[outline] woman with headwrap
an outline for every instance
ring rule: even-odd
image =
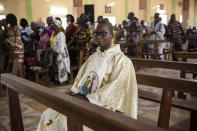
[[[70,73],[70,60],[69,55],[66,44],[65,36],[63,32],[61,30],[60,32],[61,23],[60,21],[55,19],[52,23],[52,28],[54,32],[53,33],[50,39],[50,44],[53,51],[53,64],[52,66],[53,68],[55,64],[57,67],[57,71],[56,73],[50,76],[54,77],[55,74],[55,78],[55,80],[60,82],[61,83],[62,83],[68,80],[68,73]]]
[[[43,51],[45,51],[49,50],[50,44],[50,38],[52,34],[52,31],[45,28],[45,23],[41,21],[36,23],[38,24],[37,25],[39,29],[39,35],[40,41],[38,45],[36,53],[38,61],[41,63],[42,62],[40,58],[41,55]]]
[[[95,52],[95,50],[93,46],[94,38],[93,34],[94,36],[93,28],[87,23],[89,20],[88,16],[85,14],[81,14],[80,19],[77,21],[80,22],[77,27],[77,31],[75,33],[75,39],[78,46],[83,47],[85,51],[84,54],[84,61],[86,61],[89,56],[94,52]]]
[[[33,33],[31,35],[31,39],[32,41],[34,54],[36,54],[37,50],[39,47],[40,37],[39,32],[39,28],[37,22],[32,21],[31,24],[31,28],[33,31]]]
[[[12,73],[19,76],[24,77],[24,46],[21,40],[21,33],[19,26],[17,24],[17,19],[15,15],[13,14],[8,14],[6,17],[6,21],[9,25],[7,35],[7,39],[5,41],[9,47],[10,51],[9,66]]]
[[[47,45],[48,47],[50,43],[50,38],[52,34],[52,30],[49,30],[45,28],[45,24],[42,22],[38,22],[38,26],[40,27],[40,39],[41,47],[44,51]]]
[[[47,17],[46,21],[48,25],[46,28],[46,29],[51,30],[52,30],[52,26],[53,18],[54,17],[50,16],[48,17]]]

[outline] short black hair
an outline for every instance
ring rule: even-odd
[[[71,19],[71,23],[73,24],[75,20],[73,15],[69,14],[67,15],[66,16],[66,17],[70,17]]]
[[[89,21],[89,19],[88,15],[87,15],[83,13],[80,15],[80,18],[82,23],[85,22],[85,23]]]
[[[113,24],[112,26],[111,22],[108,21],[104,19],[105,20],[103,20],[97,25],[99,26],[104,25],[108,27],[111,34],[113,34]]]
[[[21,18],[20,23],[21,26],[24,27],[28,26],[28,23],[26,19],[25,18]]]
[[[13,25],[17,25],[17,19],[15,15],[13,14],[8,14],[6,17],[6,22],[9,24]]]

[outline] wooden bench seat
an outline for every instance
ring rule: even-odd
[[[31,75],[31,78],[33,75],[33,79],[31,79],[37,83],[42,84],[46,84],[50,81],[49,70],[50,69],[45,69],[37,70],[29,69],[27,70],[29,74],[27,75]],[[45,76],[45,80],[43,81],[42,79],[41,81],[39,77],[41,74]]]
[[[169,126],[170,115],[171,105],[184,109],[188,110],[191,112],[190,119],[190,131],[195,131],[193,130],[197,128],[197,126],[195,123],[197,119],[197,102],[193,100],[183,100],[177,99],[172,97],[172,91],[179,91],[187,93],[193,93],[191,92],[197,93],[197,81],[195,80],[191,80],[180,78],[171,78],[155,76],[151,75],[148,75],[137,73],[136,74],[138,84],[140,84],[154,87],[161,88],[163,89],[162,96],[158,94],[155,94],[151,92],[147,91],[143,91],[139,90],[139,97],[145,99],[161,103],[160,106],[159,116],[158,125],[159,127],[168,128]]]
[[[197,52],[187,52],[181,51],[183,52],[176,52],[174,53],[176,58],[181,58],[182,63],[183,62],[187,62],[188,59],[197,59]],[[186,73],[192,73],[193,75],[193,79],[195,79],[197,75],[197,71],[193,71],[191,72],[187,70],[181,70],[180,76],[181,78],[185,78],[186,77]],[[179,93],[181,97],[184,96],[183,93],[179,92],[181,93]],[[191,94],[197,96],[197,94],[193,93]]]
[[[176,91],[180,92],[193,93],[197,93],[197,80],[194,80],[182,78],[171,78],[167,77],[153,76],[152,74],[148,75],[137,73],[136,72],[137,80],[138,84],[139,84],[156,87],[161,88],[163,88],[163,91],[162,96],[158,94],[155,94],[149,91],[143,91],[139,90],[139,97],[148,100],[161,103],[160,108],[160,113],[159,117],[158,124],[161,127],[168,128],[169,124],[170,114],[170,109],[171,105],[179,108],[187,110],[191,112],[190,119],[190,129],[191,131],[196,130],[197,126],[194,121],[197,121],[197,103],[193,100],[185,100],[174,98],[172,96],[172,91],[176,90]],[[186,71],[197,72],[197,64],[195,63],[179,62],[181,61],[175,62],[177,61],[166,61],[152,60],[148,60],[136,58],[131,58],[132,61],[135,67],[136,66],[140,67],[157,68],[170,69],[177,70],[181,71],[182,70]],[[166,122],[161,122],[161,121],[165,121]]]
[[[73,84],[74,82],[74,75],[73,71],[81,69],[80,68],[80,66],[76,65],[72,65],[70,68],[70,77],[69,84]]]
[[[197,101],[193,100],[187,100],[176,98],[173,97],[172,100],[172,106],[183,109],[190,111],[197,111]],[[140,98],[156,102],[159,102],[160,103],[162,98],[161,95],[148,91],[140,90],[138,90],[138,94]]]
[[[1,82],[8,87],[9,98],[9,102],[10,120],[11,130],[24,131],[19,100],[18,93],[22,93],[27,96],[65,115],[68,117],[72,118],[72,120],[89,127],[97,131],[145,131],[143,130],[150,131],[164,131],[165,129],[148,125],[138,120],[135,120],[119,113],[118,112],[114,112],[88,102],[64,93],[57,92],[44,86],[38,84],[16,76],[12,74],[2,74]],[[70,122],[66,123],[69,131],[76,131],[74,127],[70,126]]]

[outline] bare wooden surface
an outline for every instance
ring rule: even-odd
[[[68,131],[83,131],[83,125],[81,124],[77,121],[72,119],[71,117],[67,117],[67,125]]]
[[[78,51],[84,51],[84,48],[76,46],[72,47],[68,47],[69,50]]]
[[[172,100],[172,106],[176,107],[190,111],[197,111],[197,101],[193,100],[187,100],[176,98],[173,97]],[[150,100],[155,102],[159,102],[160,104],[161,100],[161,95],[148,91],[140,90],[138,92],[139,97],[143,99]]]
[[[169,128],[170,116],[171,108],[172,94],[173,94],[171,90],[165,89],[164,89],[162,94],[162,98],[160,106],[159,115],[158,122],[158,126],[163,128],[167,129]]]
[[[163,129],[151,126],[150,126],[139,121],[125,116],[120,114],[89,103],[90,102],[84,101],[79,99],[63,93],[60,93],[43,86],[24,79],[11,74],[2,74],[1,81],[2,83],[8,87],[26,95],[34,99],[63,114],[68,116],[77,121],[93,129],[98,130],[108,131],[111,130],[118,131],[123,130],[127,131],[134,130],[142,130],[146,129],[148,131],[156,131],[163,130]]]
[[[143,41],[139,41],[137,44],[137,45],[150,44],[158,44],[163,43],[168,41],[166,40],[141,40]],[[116,41],[113,43],[118,44],[122,44],[125,45],[123,44],[132,45],[135,43],[128,43],[125,41]]]
[[[83,64],[83,59],[84,51],[80,51],[79,63],[79,67],[81,67]]]
[[[8,88],[9,105],[10,120],[11,130],[12,131],[24,131],[23,123],[21,113],[20,103],[19,99],[18,92],[10,88]]]
[[[176,70],[182,70],[194,72],[197,72],[197,63],[190,63],[175,61],[166,61],[154,60],[150,60],[135,58],[131,58],[131,62],[132,61],[134,65],[142,67],[157,68],[171,69]]]
[[[188,93],[192,93],[193,92],[197,93],[197,80],[193,80],[178,78],[171,78],[155,76],[148,75],[137,73],[136,74],[138,84],[140,84],[156,87],[167,89],[180,91]]]
[[[175,52],[174,55],[175,53],[175,57],[180,58],[187,58],[190,59],[188,58],[193,59],[197,59],[197,52]]]

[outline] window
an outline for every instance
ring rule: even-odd
[[[0,20],[5,19],[7,17],[4,15],[0,15]]]
[[[104,16],[104,18],[108,18],[110,22],[111,22],[113,26],[116,24],[116,17],[114,16]]]

